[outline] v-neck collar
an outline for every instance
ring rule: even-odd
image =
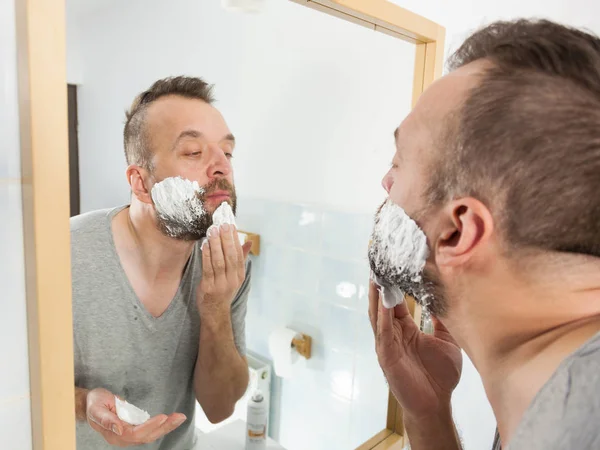
[[[182,291],[191,269],[193,259],[195,256],[197,244],[193,246],[192,252],[186,264],[180,283],[176,292],[165,311],[158,317],[152,315],[140,300],[127,276],[116,248],[112,227],[112,222],[117,214],[129,207],[129,205],[119,207],[115,208],[108,213],[106,223],[110,247],[117,265],[119,273],[127,289],[131,295],[129,299],[133,305],[139,312],[147,328],[153,330],[170,317],[177,308],[177,303],[184,300],[182,297]],[[183,307],[187,311],[187,304]]]

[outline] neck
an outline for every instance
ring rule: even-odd
[[[175,275],[180,276],[191,254],[195,242],[178,240],[164,235],[157,226],[155,214],[151,206],[133,199],[130,206],[117,215],[113,223],[113,228],[115,236],[115,245],[135,256],[135,258],[142,267],[144,272],[149,279],[156,279]]]
[[[562,361],[600,331],[600,269],[597,258],[592,258],[591,264],[578,265],[575,271],[562,265],[562,271],[547,270],[544,276],[536,275],[536,280],[515,277],[514,273],[494,274],[499,275],[493,283],[487,282],[488,289],[473,289],[483,301],[473,301],[467,309],[459,310],[446,320],[448,328],[472,360],[482,378],[486,393],[495,414],[502,442],[508,444],[523,416],[535,396],[556,370]],[[490,290],[488,286],[504,286],[500,292],[497,288]]]

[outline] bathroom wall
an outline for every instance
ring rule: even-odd
[[[284,325],[314,337],[313,359],[296,363],[293,376],[282,383],[280,410],[274,412],[281,420],[278,439],[287,450],[320,449],[346,449],[355,448],[385,426],[388,389],[374,352],[375,345],[368,317],[368,265],[365,255],[372,219],[371,214],[343,212],[334,208],[242,197],[239,203],[239,227],[261,233],[261,255],[253,258],[253,288],[250,296],[247,324],[248,347],[262,355],[268,355],[268,336],[274,328]]]
[[[198,75],[216,84],[217,107],[222,111],[239,143],[235,158],[236,181],[239,191],[250,197],[334,205],[348,211],[372,211],[374,204],[384,198],[378,180],[388,167],[393,149],[392,132],[410,108],[414,46],[401,41],[331,17],[287,1],[270,2],[264,14],[244,15],[227,12],[216,2],[181,0],[170,2],[133,0],[116,8],[110,1],[90,15],[68,14],[70,78],[84,80],[79,87],[79,120],[80,168],[82,212],[128,202],[128,193],[122,149],[122,129],[125,111],[135,96],[158,78],[174,74]],[[371,179],[375,182],[361,183],[360,179]]]
[[[14,0],[0,0],[0,209],[1,213],[0,228],[0,339],[2,346],[0,365],[0,449],[30,450],[32,444],[28,350],[24,272],[23,229],[21,198],[21,179],[18,104],[17,99],[17,72]]]

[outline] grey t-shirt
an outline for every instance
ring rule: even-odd
[[[200,318],[196,307],[195,294],[201,275],[201,253],[198,243],[194,248],[192,255],[186,266],[178,291],[165,312],[158,318],[153,317],[144,307],[135,294],[122,267],[114,244],[111,225],[112,219],[122,208],[91,212],[71,219],[75,386],[88,389],[105,388],[148,412],[151,416],[176,412],[185,414],[188,420],[175,431],[156,442],[136,447],[146,450],[189,450],[194,444],[194,414],[196,402],[193,387],[193,375],[199,347]],[[248,263],[246,279],[232,304],[232,320],[234,340],[240,354],[245,355],[245,319],[250,282],[250,263]],[[100,450],[113,448],[86,423],[76,423],[77,450]]]
[[[576,450],[600,449],[600,332],[563,361],[549,380],[537,394],[524,415],[505,450]],[[500,440],[496,439],[494,443],[494,450],[501,450]]]

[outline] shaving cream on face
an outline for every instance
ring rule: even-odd
[[[422,292],[424,288],[422,275],[429,252],[425,233],[421,230],[414,220],[409,217],[402,208],[388,200],[382,207],[377,215],[372,235],[372,244],[368,254],[373,272],[373,279],[381,288],[384,306],[391,308],[402,302],[405,292],[412,295],[422,294],[419,299],[423,302],[428,296]]]
[[[116,407],[117,415],[121,420],[132,425],[140,425],[144,423],[150,419],[150,415],[145,411],[115,396],[115,403]]]
[[[185,235],[193,233],[206,214],[202,203],[201,196],[203,190],[196,181],[192,181],[178,177],[171,177],[163,180],[153,186],[151,193],[157,213],[169,235],[176,238]]]

